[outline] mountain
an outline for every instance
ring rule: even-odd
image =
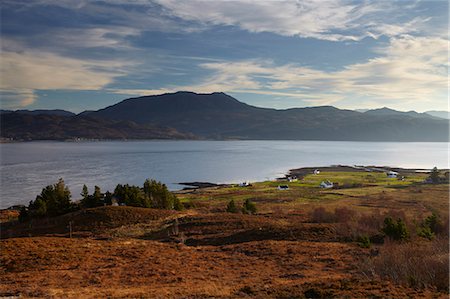
[[[97,111],[89,112],[89,117],[106,119],[131,121],[141,124],[149,124],[175,128],[180,132],[188,132],[206,139],[254,139],[295,140],[337,140],[360,141],[448,141],[449,132],[448,121],[435,118],[431,116],[413,112],[401,112],[386,108],[373,110],[362,113],[355,111],[338,109],[330,106],[299,108],[280,110],[254,107],[241,102],[224,93],[198,94],[190,92],[177,92],[169,94],[131,98]]]
[[[376,116],[396,116],[394,115],[401,116],[406,116],[422,118],[432,118],[434,117],[426,113],[420,113],[413,111],[404,112],[395,110],[385,107],[382,108],[369,110],[368,110],[364,112],[366,114]]]
[[[1,137],[16,140],[61,140],[81,138],[86,139],[196,139],[194,135],[180,133],[175,129],[158,126],[144,125],[140,125],[130,121],[118,121],[78,116],[67,116],[43,114],[26,114],[15,112],[2,114],[0,119],[1,123]]]
[[[22,114],[35,115],[49,115],[68,116],[75,116],[75,113],[68,111],[59,109],[49,110],[41,109],[39,110],[18,110],[14,111],[8,110],[0,110],[0,114],[10,113],[14,112]]]
[[[441,118],[446,119],[450,119],[450,112],[448,111],[438,111],[432,110],[434,111],[426,111],[425,113],[432,116]]]

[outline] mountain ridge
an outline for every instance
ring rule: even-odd
[[[138,126],[148,126],[152,128],[169,128],[184,136],[189,136],[204,139],[245,139],[280,140],[329,140],[352,141],[448,141],[448,120],[441,119],[422,113],[397,111],[387,108],[376,109],[363,112],[339,109],[332,106],[322,106],[285,109],[281,110],[257,107],[243,103],[231,96],[224,93],[197,94],[192,92],[179,91],[175,93],[129,98],[96,111],[86,111],[74,116],[81,119],[88,118],[100,122],[113,122],[116,126],[122,122],[130,122]],[[111,123],[103,124],[109,127]]]

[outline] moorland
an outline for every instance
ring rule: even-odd
[[[177,191],[174,195],[183,206],[177,210],[124,206],[102,206],[78,209],[56,216],[27,217],[18,221],[19,211],[3,210],[1,232],[0,296],[96,298],[100,297],[165,298],[241,298],[245,297],[268,298],[448,298],[449,245],[449,197],[448,172],[421,172],[405,169],[392,169],[399,173],[389,178],[385,172],[343,167],[311,168],[293,170],[285,179],[236,185],[209,185]],[[333,188],[319,188],[322,181],[333,182]]]

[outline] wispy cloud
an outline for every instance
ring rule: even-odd
[[[18,106],[23,106],[31,104],[35,99],[33,91],[47,89],[74,90],[97,90],[102,88],[111,83],[115,78],[127,74],[126,67],[132,65],[133,62],[118,60],[97,60],[79,59],[61,56],[54,53],[30,49],[25,47],[21,47],[20,43],[4,40],[2,46],[4,46],[1,55],[2,62],[0,66],[0,71],[2,75],[2,79],[0,83],[0,88],[8,97],[2,97],[2,102],[12,103],[15,98]]]
[[[437,101],[446,102],[448,60],[447,59],[447,40],[439,38],[403,36],[397,38],[393,38],[388,46],[376,50],[380,57],[370,59],[364,63],[350,64],[337,71],[327,71],[299,66],[291,64],[278,66],[269,61],[256,60],[200,63],[201,67],[213,73],[200,83],[186,86],[171,86],[158,90],[151,90],[152,94],[159,91],[191,90],[198,92],[212,92],[217,91],[262,94],[295,98],[315,105],[334,104],[338,105],[345,100],[353,100],[353,106],[368,105],[374,101],[381,105],[385,103],[398,103],[404,105]],[[120,90],[125,94],[135,94],[131,91]]]
[[[235,26],[250,32],[269,32],[287,36],[295,36],[335,41],[350,40],[359,40],[365,37],[372,37],[377,38],[381,35],[391,36],[418,31],[420,25],[426,22],[426,18],[417,17],[406,22],[398,19],[397,14],[404,14],[405,10],[414,9],[414,5],[397,4],[386,1],[369,2],[365,1],[328,0],[318,1],[307,0],[299,1],[256,1],[252,0],[230,1],[216,1],[194,0],[181,2],[174,0],[154,0],[165,8],[164,12],[168,15],[195,22],[208,26],[220,25]]]

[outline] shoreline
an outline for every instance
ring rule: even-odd
[[[291,177],[295,177],[300,180],[308,174],[312,174],[316,170],[323,172],[375,172],[385,172],[394,171],[401,174],[422,173],[429,173],[432,168],[428,169],[420,168],[407,168],[384,166],[375,166],[371,165],[367,166],[359,165],[330,165],[332,166],[294,168],[288,170],[284,177],[280,177],[269,180],[270,181],[286,181]],[[195,192],[195,190],[200,190],[208,188],[217,188],[230,186],[239,184],[243,182],[221,183],[195,181],[193,182],[179,182],[178,185],[184,186],[181,190],[170,191],[176,194],[188,192]],[[23,204],[14,204],[4,208],[0,208],[0,211],[11,210],[18,210],[14,207],[19,207]],[[442,171],[446,172],[450,169],[438,169]],[[253,183],[264,182],[262,181],[253,181]]]

